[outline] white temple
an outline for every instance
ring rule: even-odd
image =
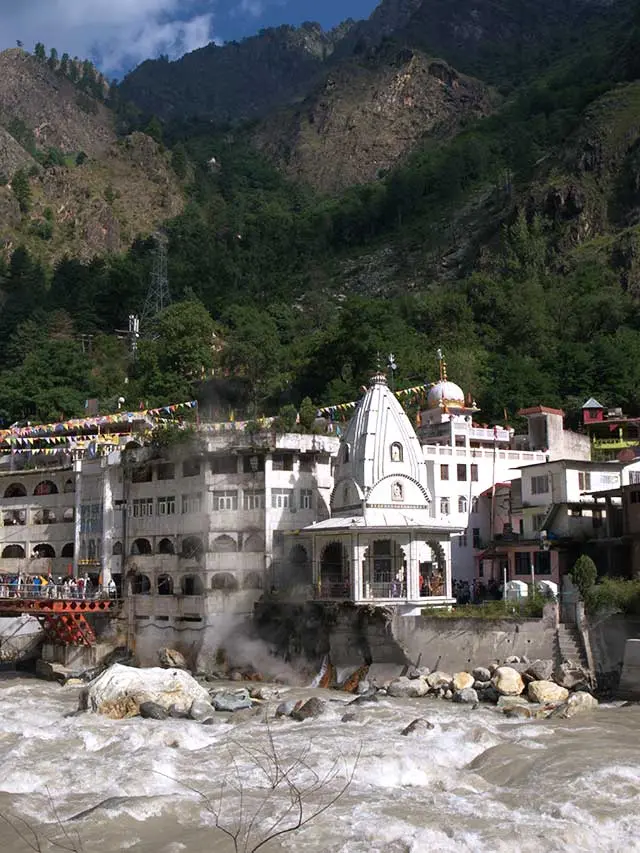
[[[312,538],[315,589],[318,598],[346,600],[359,604],[398,605],[409,614],[421,606],[451,604],[451,535],[460,533],[462,528],[437,515],[427,477],[427,467],[419,440],[409,419],[387,383],[386,377],[379,373],[372,377],[369,388],[359,403],[342,439],[335,471],[330,518],[304,529]]]

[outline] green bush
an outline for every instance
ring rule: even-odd
[[[571,577],[583,600],[586,600],[591,589],[595,584],[597,577],[597,569],[595,564],[591,558],[583,554],[578,558],[571,571]]]
[[[585,602],[588,612],[593,613],[619,612],[628,615],[640,615],[640,580],[630,580],[619,578],[604,577],[600,583],[591,587],[585,598]]]

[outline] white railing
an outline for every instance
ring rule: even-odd
[[[493,449],[473,448],[468,450],[465,448],[453,448],[449,445],[435,445],[425,444],[423,447],[424,455],[428,457],[433,456],[450,456],[454,455],[454,450],[456,456],[468,456],[474,459],[493,459],[494,453]],[[496,459],[525,463],[540,462],[547,461],[544,453],[531,451],[496,450]]]

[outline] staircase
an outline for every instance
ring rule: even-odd
[[[581,638],[575,625],[568,623],[560,623],[556,629],[555,646],[555,663],[558,665],[566,661],[571,661],[580,664],[588,673],[589,667],[582,645]]]

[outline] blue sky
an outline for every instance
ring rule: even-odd
[[[38,40],[62,53],[95,59],[108,76],[118,76],[144,59],[164,53],[173,58],[202,46],[213,40],[221,42],[251,35],[261,28],[285,23],[298,24],[306,20],[317,20],[327,29],[349,17],[366,18],[377,4],[377,0],[0,0],[0,49],[13,47],[18,39],[30,50]]]

